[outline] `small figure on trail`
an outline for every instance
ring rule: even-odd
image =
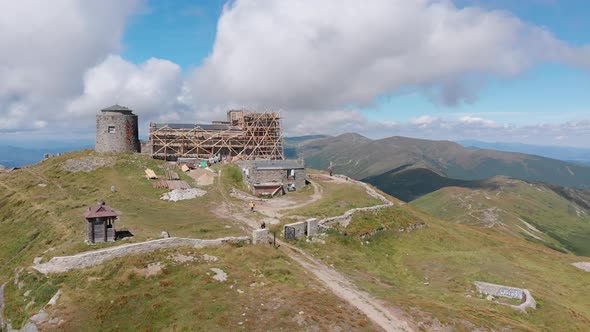
[[[354,181],[358,181],[358,178],[356,177],[354,177]]]
[[[263,221],[261,225],[261,229],[265,229],[266,227],[266,225],[264,221]]]
[[[331,168],[329,168],[329,175],[332,176],[333,174],[333,169]]]
[[[249,203],[250,209],[253,213],[254,211],[255,204],[254,201],[250,201]]]

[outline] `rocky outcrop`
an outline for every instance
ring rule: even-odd
[[[86,252],[70,256],[61,256],[55,257],[46,263],[33,265],[34,269],[44,274],[66,272],[72,270],[84,268],[101,264],[106,261],[121,257],[146,253],[158,250],[166,249],[175,247],[186,246],[197,248],[222,245],[227,243],[250,242],[249,237],[245,236],[243,237],[228,237],[208,240],[172,237],[144,242],[128,244],[120,246]]]

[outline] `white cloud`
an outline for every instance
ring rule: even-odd
[[[421,127],[426,127],[432,124],[440,121],[440,119],[439,118],[427,115],[424,115],[417,118],[411,120],[410,123]]]
[[[19,1],[1,1],[0,6],[0,116],[0,131],[36,129],[40,124],[54,119],[56,114],[62,110],[65,99],[80,92],[82,87],[82,75],[87,69],[103,59],[109,52],[118,52],[121,48],[120,42],[126,19],[137,6],[137,1],[104,1],[100,0],[78,1],[62,0],[42,1],[23,0]]]
[[[111,55],[98,65],[88,70],[84,76],[84,90],[82,95],[70,102],[67,108],[68,116],[86,118],[97,113],[100,109],[115,103],[125,105],[137,110],[141,110],[141,121],[145,122],[155,119],[175,120],[180,119],[178,112],[182,107],[177,101],[177,97],[181,91],[182,81],[181,69],[178,65],[166,60],[152,58],[141,64],[137,65],[126,61],[120,57]]]
[[[200,104],[236,103],[252,107],[262,106],[292,109],[335,109],[348,105],[366,105],[372,103],[376,97],[410,87],[424,92],[432,99],[447,104],[474,100],[478,90],[487,76],[511,77],[540,62],[555,61],[587,66],[590,53],[589,48],[575,48],[557,39],[548,30],[527,24],[507,12],[482,10],[475,7],[457,8],[450,1],[420,0],[377,0],[366,3],[353,0],[329,0],[273,1],[239,0],[226,7],[219,21],[217,35],[213,51],[201,68],[197,69],[188,85],[188,90]]]
[[[288,135],[321,134],[339,135],[348,132],[356,132],[375,139],[393,136],[404,136],[437,140],[478,140],[494,142],[518,142],[539,145],[554,145],[588,147],[587,142],[590,142],[590,121],[578,121],[559,123],[518,126],[495,122],[488,119],[467,116],[455,120],[446,118],[446,119],[427,115],[401,123],[390,123],[369,120],[362,113],[351,111],[349,115],[338,114],[343,118],[354,118],[355,124],[352,131],[345,127],[327,125],[323,127],[319,122],[310,122],[310,128],[299,126],[289,130]],[[317,119],[323,121],[323,117]]]
[[[355,0],[293,1],[236,0],[227,5],[218,23],[218,30],[212,52],[200,67],[184,76],[178,65],[163,59],[152,59],[140,64],[128,62],[118,55],[122,50],[121,40],[128,17],[139,7],[137,1],[67,1],[24,1],[0,2],[0,132],[23,131],[58,131],[76,121],[76,127],[92,128],[97,110],[113,103],[120,103],[136,110],[142,121],[206,121],[224,117],[228,108],[282,109],[288,134],[333,133],[357,131],[374,136],[404,135],[443,138],[525,137],[529,139],[563,137],[560,141],[567,143],[575,137],[588,137],[588,123],[576,123],[541,126],[516,127],[469,115],[453,121],[435,116],[422,116],[405,123],[370,121],[357,109],[383,95],[421,92],[434,101],[449,104],[474,100],[488,76],[512,77],[540,62],[552,61],[590,67],[590,47],[573,47],[557,39],[547,30],[527,24],[506,12],[469,8],[459,9],[447,0],[377,0],[362,3]]]
[[[459,119],[459,122],[466,124],[473,125],[478,125],[480,126],[494,128],[499,126],[497,123],[491,120],[486,119],[479,117],[475,117],[467,115],[468,116],[464,116]]]

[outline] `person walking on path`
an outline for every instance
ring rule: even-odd
[[[253,213],[254,211],[255,204],[254,201],[251,200],[249,204],[250,208],[250,209]]]

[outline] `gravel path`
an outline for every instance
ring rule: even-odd
[[[281,241],[278,241],[281,245],[280,249],[301,266],[320,280],[336,295],[361,311],[370,319],[386,331],[413,331],[414,329],[390,307],[375,298],[369,294],[360,290],[348,280],[345,276],[308,255],[299,249],[292,246]]]
[[[415,330],[408,322],[401,317],[401,312],[396,312],[394,308],[386,304],[367,293],[360,290],[342,274],[319,261],[299,249],[281,241],[277,241],[280,245],[279,249],[322,282],[336,295],[365,314],[371,320],[386,331],[411,331]],[[229,207],[224,202],[222,211],[214,211],[221,216],[234,219],[241,222],[251,229],[257,229],[259,221],[253,219],[250,212],[235,206]],[[381,200],[384,204],[362,209],[378,209],[392,206],[393,203],[366,184],[361,182],[355,182],[364,186],[368,194]],[[304,203],[296,204],[299,208],[316,201],[322,197],[321,187],[313,182],[314,192],[311,199]],[[348,178],[333,176],[334,182],[351,183]],[[353,209],[336,218],[346,218],[351,216],[357,209]],[[271,212],[280,213],[281,210],[292,208],[292,205],[282,209],[278,207],[270,208]],[[222,215],[228,211],[232,211],[231,215]],[[228,204],[232,201],[227,200]]]

